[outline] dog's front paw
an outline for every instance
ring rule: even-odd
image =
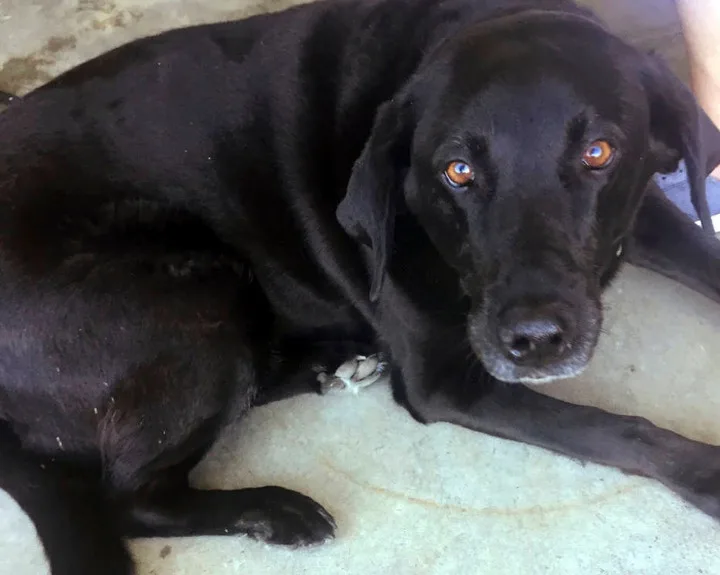
[[[373,384],[386,377],[389,371],[389,364],[384,354],[380,353],[368,356],[359,355],[341,364],[331,376],[322,370],[317,376],[322,394],[337,393],[348,393],[357,394],[360,390]]]
[[[299,493],[279,487],[270,486],[253,490],[257,500],[257,504],[241,513],[234,525],[234,530],[257,540],[272,544],[294,547],[308,546],[321,544],[334,538],[336,523],[330,514],[320,505],[310,498]]]

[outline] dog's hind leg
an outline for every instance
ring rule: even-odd
[[[107,502],[100,488],[99,474],[68,463],[52,461],[47,458],[33,455],[21,449],[19,443],[9,430],[0,423],[0,488],[6,491],[28,515],[35,527],[43,546],[52,575],[131,575],[134,571],[131,558],[115,525]]]
[[[108,404],[101,429],[101,445],[105,477],[119,509],[123,511],[123,532],[129,537],[154,537],[244,534],[269,543],[296,546],[319,544],[333,536],[335,525],[330,515],[318,504],[304,495],[279,487],[267,487],[226,491],[204,491],[190,488],[187,477],[189,472],[205,453],[228,418],[240,415],[250,407],[254,388],[254,372],[249,361],[238,362],[240,349],[223,349],[223,344],[209,344],[205,347],[196,346],[172,357],[159,358],[152,364],[140,367],[118,386]]]
[[[720,241],[706,233],[663,194],[653,182],[649,188],[638,214],[631,238],[627,245],[626,254],[629,263],[652,270],[675,280],[699,292],[720,303]]]

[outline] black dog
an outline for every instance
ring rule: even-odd
[[[35,521],[54,574],[132,573],[121,537],[244,533],[277,544],[308,545],[333,536],[333,519],[314,500],[278,487],[221,492],[191,490],[186,477],[227,421],[242,416],[252,405],[320,388],[316,370],[331,371],[355,354],[380,350],[390,355],[396,399],[423,423],[445,421],[653,477],[710,514],[720,517],[720,459],[716,448],[688,440],[637,418],[623,417],[550,399],[524,386],[576,375],[589,363],[602,324],[601,292],[625,258],[669,275],[720,301],[720,244],[676,209],[648,182],[655,172],[673,170],[682,156],[688,163],[696,208],[709,225],[702,179],[720,159],[720,137],[689,94],[662,65],[610,35],[590,14],[563,0],[344,0],[310,5],[237,22],[186,29],[135,42],[73,69],[0,114],[0,483]]]

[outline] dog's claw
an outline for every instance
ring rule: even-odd
[[[318,373],[317,379],[321,386],[321,391],[323,395],[331,393],[347,393],[358,394],[360,390],[371,385],[384,378],[388,372],[388,362],[383,354],[379,353],[368,356],[357,356],[341,364],[332,375],[322,372]]]

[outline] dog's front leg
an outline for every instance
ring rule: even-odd
[[[697,225],[668,199],[664,195],[654,183],[652,183],[641,207],[626,252],[629,263],[650,269],[675,280],[695,290],[720,303],[720,241],[710,236]]]
[[[488,376],[470,378],[459,372],[448,378],[440,375],[448,369],[435,368],[419,358],[415,367],[406,364],[402,372],[393,376],[405,386],[405,403],[415,416],[426,423],[449,422],[477,431],[537,446],[572,457],[618,468],[630,473],[656,479],[705,512],[720,519],[720,448],[692,441],[670,431],[658,428],[648,421],[638,417],[615,415],[596,408],[571,404],[543,395],[522,385],[502,383]]]

